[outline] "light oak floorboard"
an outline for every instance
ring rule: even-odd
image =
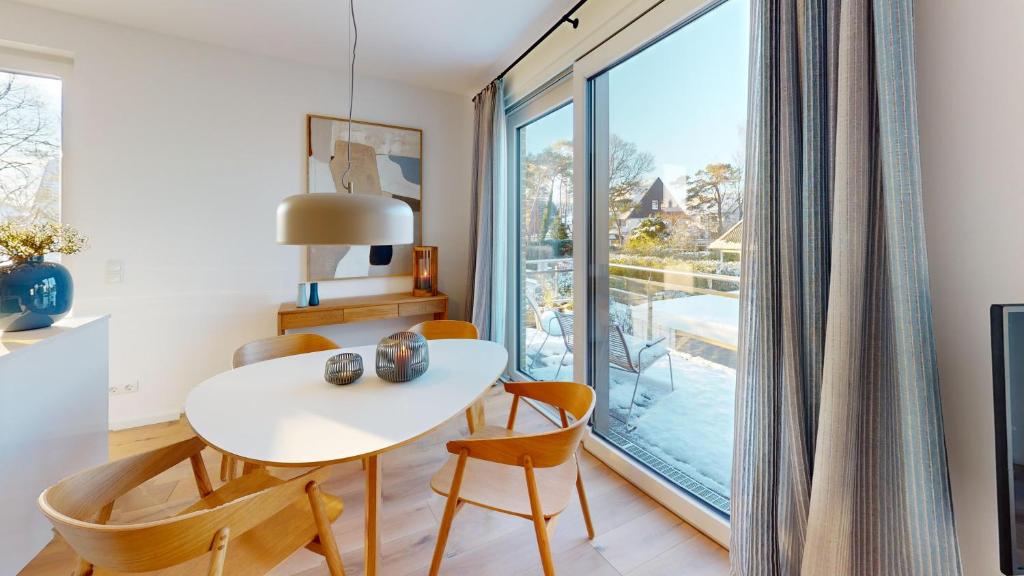
[[[559,576],[673,576],[726,576],[729,572],[727,552],[634,487],[586,452],[580,453],[580,462],[597,537],[590,542],[578,502],[574,501],[562,515],[550,542],[555,564]],[[382,554],[380,574],[389,576],[426,575],[446,500],[430,491],[429,480],[448,458],[444,443],[468,435],[466,418],[460,413],[437,432],[381,457],[383,471]],[[526,520],[467,505],[455,516],[441,570],[441,575],[532,576],[543,574],[533,524]],[[121,498],[115,505],[111,523],[133,522],[169,516],[193,503],[198,497],[190,463],[186,460]],[[332,466],[331,477],[321,489],[344,499],[345,511],[332,525],[348,576],[363,575],[364,472],[358,461]],[[110,458],[118,459],[188,438],[192,432],[183,420],[110,433]],[[75,565],[74,554],[57,537],[19,575],[23,576],[67,576]],[[274,576],[328,576],[325,558],[302,548],[270,572]],[[504,424],[512,398],[496,387],[484,401],[491,426]],[[549,422],[524,402],[520,407],[515,429],[526,432],[552,429]],[[208,448],[202,453],[214,488],[219,487],[220,454]],[[304,470],[271,468],[273,474],[291,478]]]

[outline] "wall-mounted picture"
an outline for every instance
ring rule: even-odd
[[[408,203],[414,214],[414,246],[422,243],[421,209],[422,193],[422,130],[355,120],[351,127],[351,169],[348,176],[354,187],[354,193],[389,196]],[[307,278],[312,281],[378,276],[408,275],[412,273],[412,245],[393,246],[310,246],[307,250]],[[307,192],[334,192],[347,193],[341,184],[347,164],[349,140],[347,119],[315,115],[307,115]]]

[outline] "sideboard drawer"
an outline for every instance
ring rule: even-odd
[[[328,310],[322,311],[314,309],[306,313],[294,313],[280,316],[280,330],[296,329],[319,326],[326,322],[333,323],[343,323],[345,320],[343,310]]]
[[[389,304],[385,305],[365,306],[364,307],[350,308],[344,310],[344,322],[355,322],[375,320],[391,318],[397,318],[399,315],[399,306],[396,304]]]
[[[409,316],[431,314],[444,312],[446,308],[446,301],[438,299],[429,301],[419,302],[409,302],[399,304],[399,312],[400,316]]]

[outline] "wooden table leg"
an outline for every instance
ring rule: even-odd
[[[364,576],[375,576],[380,562],[381,546],[380,520],[382,500],[381,481],[381,463],[378,455],[373,455],[366,458],[366,507],[365,513]]]

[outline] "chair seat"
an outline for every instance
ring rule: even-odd
[[[459,499],[478,506],[530,519],[532,514],[525,476],[524,468],[468,458],[459,495]],[[549,468],[536,468],[535,473],[542,512],[546,518],[561,513],[568,505],[573,497],[578,470],[575,456],[558,466]],[[459,458],[453,454],[431,480],[431,489],[443,496],[448,497]],[[504,428],[489,426],[473,434],[468,438],[489,438],[518,436]]]
[[[265,522],[230,541],[223,574],[243,576],[267,573],[296,551],[315,539],[317,532],[309,502],[304,499],[298,499]],[[181,515],[200,510],[213,508],[237,499],[283,483],[284,481],[271,475],[263,469],[234,479],[176,515]],[[182,576],[206,573],[210,562],[209,553],[184,563],[158,571],[131,574],[137,576],[142,574],[154,576]],[[343,508],[342,500],[322,492],[325,509],[331,522],[339,517]],[[100,576],[127,576],[126,573],[114,572],[97,568],[93,574]]]

